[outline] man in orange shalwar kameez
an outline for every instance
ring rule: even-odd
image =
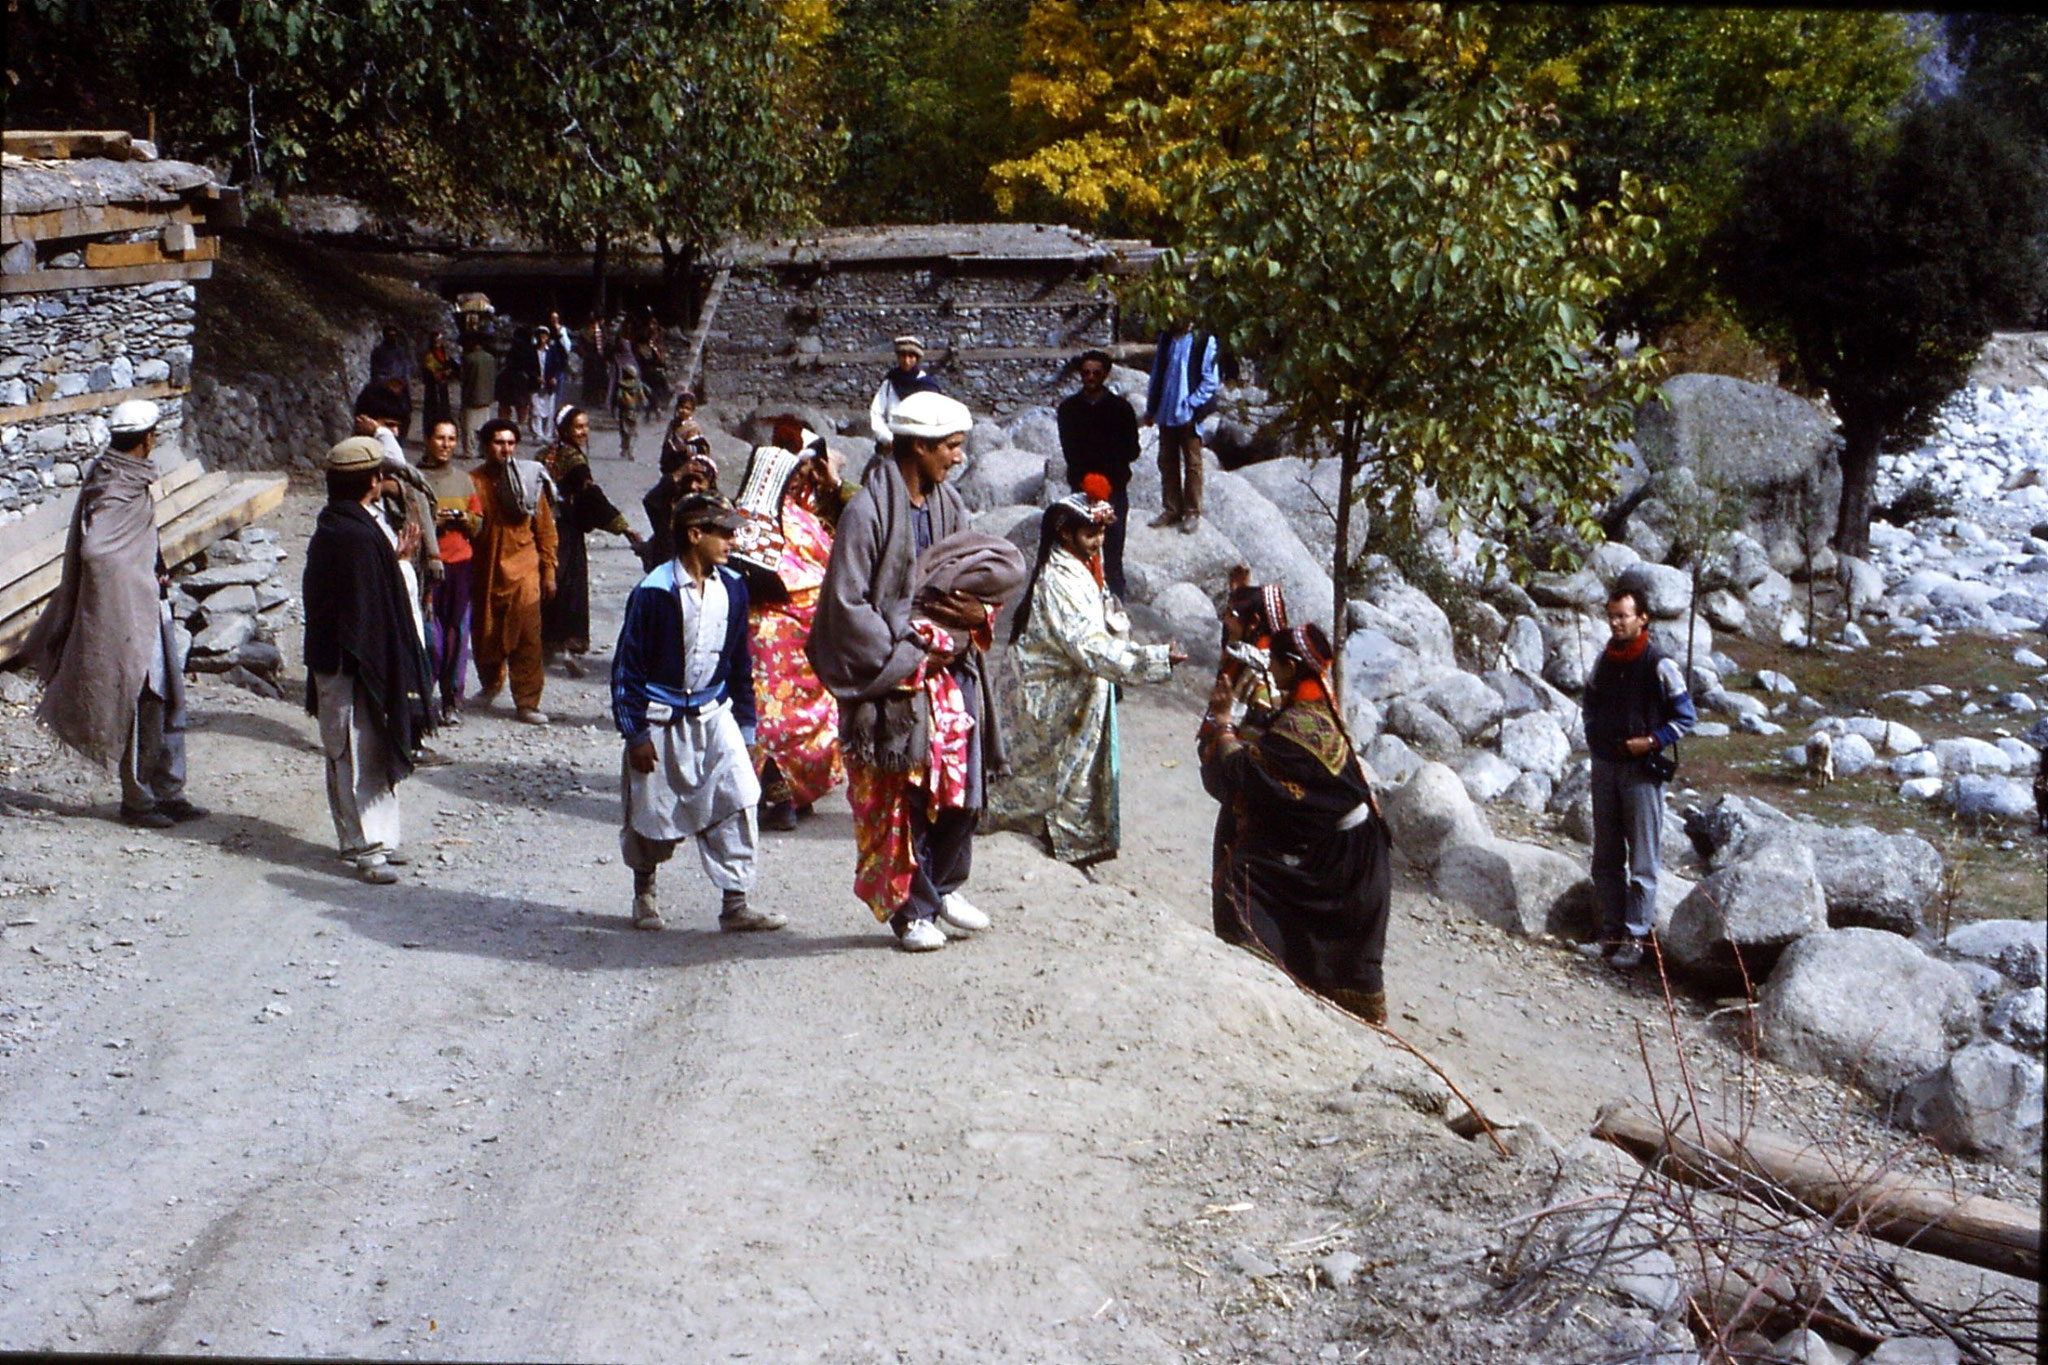
[[[478,433],[486,458],[472,476],[482,508],[482,525],[475,537],[471,649],[479,678],[481,703],[489,706],[503,686],[508,665],[518,720],[544,726],[550,719],[539,707],[545,678],[540,604],[555,593],[557,537],[551,505],[552,488],[539,463],[516,459],[520,431],[513,423],[500,419],[485,423]]]

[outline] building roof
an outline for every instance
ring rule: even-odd
[[[928,260],[1007,262],[1069,262],[1075,265],[1097,264],[1109,269],[1125,263],[1143,268],[1158,250],[1144,241],[1097,238],[1065,225],[1017,223],[882,225],[830,229],[769,239],[729,241],[719,255],[738,268],[771,268],[781,265],[876,265]]]
[[[202,165],[158,158],[149,143],[106,134],[27,134],[8,131],[0,161],[0,213],[10,216],[109,206],[172,206],[189,199],[218,197],[219,188],[213,174]]]

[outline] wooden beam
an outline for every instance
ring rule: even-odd
[[[1690,1183],[1727,1190],[1733,1171],[1764,1178],[1823,1215],[1865,1229],[1871,1237],[2033,1281],[2040,1277],[2041,1213],[1982,1196],[1959,1197],[1950,1190],[1893,1173],[1856,1171],[1842,1151],[1758,1131],[1734,1136],[1704,1122],[1694,1129],[1699,1141],[1668,1131],[1656,1117],[1622,1104],[1603,1109],[1591,1133]]]
[[[162,264],[178,261],[215,260],[218,256],[218,238],[210,237],[195,239],[190,247],[180,250],[170,247],[163,239],[123,243],[91,242],[84,246],[84,257],[87,267],[97,269]],[[183,231],[189,235],[192,229],[185,227]]]
[[[79,394],[36,402],[16,407],[0,408],[0,424],[12,425],[38,419],[108,408],[131,399],[145,399],[154,400],[181,395],[189,390],[185,387],[162,380],[148,384],[122,389]]]
[[[212,271],[212,260],[200,260],[107,269],[77,268],[40,270],[31,274],[0,276],[0,295],[149,283],[167,280],[193,280],[209,278]]]
[[[60,557],[64,551],[78,491],[71,488],[63,497],[41,504],[32,513],[0,529],[0,590],[5,590],[31,572]],[[186,459],[149,486],[153,502],[161,505],[172,496],[201,478],[203,472],[197,460]]]
[[[199,226],[209,220],[194,206],[182,204],[160,208],[138,209],[116,205],[83,206],[42,212],[0,216],[0,245],[24,240],[37,241],[76,237],[101,236],[119,232],[145,230],[172,224]]]
[[[129,131],[117,130],[7,130],[0,132],[0,150],[29,159],[60,160],[84,157],[103,157],[114,160],[130,160],[134,152],[134,137]]]

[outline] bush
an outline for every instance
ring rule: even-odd
[[[1934,486],[1925,475],[1903,490],[1890,502],[1876,509],[1876,516],[1896,527],[1904,528],[1916,521],[1927,518],[1952,517],[1957,512],[1952,495]]]

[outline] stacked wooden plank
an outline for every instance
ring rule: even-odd
[[[223,471],[203,472],[197,461],[168,450],[158,456],[159,478],[151,487],[165,564],[173,567],[195,557],[213,543],[270,512],[282,502],[288,482],[284,475],[234,475]],[[42,505],[33,514],[0,527],[0,667],[14,661],[62,576],[64,548],[78,494],[72,489],[65,496]]]

